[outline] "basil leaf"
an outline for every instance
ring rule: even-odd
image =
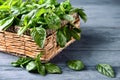
[[[58,29],[61,27],[61,21],[59,17],[55,14],[53,13],[49,13],[51,14],[46,14],[44,17],[45,20],[48,25],[48,28],[57,30]]]
[[[1,6],[4,2],[4,0],[0,0],[0,4]]]
[[[72,6],[70,2],[70,0],[66,0],[63,2],[61,2],[60,6],[62,6],[65,10],[66,13],[70,13],[69,12],[72,8]]]
[[[20,64],[17,62],[11,62],[12,66],[16,67],[20,67]]]
[[[72,37],[77,40],[80,40],[80,36],[77,31],[76,31],[72,29],[70,33],[71,33]]]
[[[27,14],[22,16],[20,23],[20,24],[25,27],[20,28],[19,32],[18,30],[18,35],[20,35],[24,33],[28,28],[32,27],[32,26],[34,22],[34,20],[35,14],[37,10],[33,10]]]
[[[35,60],[36,65],[37,67],[37,71],[40,73],[38,74],[45,75],[46,75],[45,67],[41,62],[40,60],[41,54],[38,54],[36,59]]]
[[[58,74],[62,73],[61,69],[56,65],[51,63],[46,63],[45,66],[47,73],[54,74]]]
[[[4,29],[5,30],[12,25],[13,21],[14,21],[14,17],[8,17],[2,20],[0,20],[0,31]]]
[[[63,20],[64,19],[71,22],[75,20],[73,16],[68,14],[67,14],[63,16]]]
[[[30,72],[37,70],[36,64],[35,61],[32,61],[28,63],[26,67],[26,70]]]
[[[20,64],[20,67],[25,68],[28,63],[34,60],[31,58],[24,58],[23,62]]]
[[[74,70],[79,71],[84,69],[84,65],[82,61],[76,60],[71,60],[67,62],[67,65],[70,69]]]
[[[44,0],[38,0],[40,1],[37,3],[42,4],[46,1]]]
[[[70,27],[64,26],[62,31],[63,31],[64,34],[68,42],[69,41],[71,40],[71,33],[70,35],[71,32],[69,28]]]
[[[47,10],[43,8],[42,8],[38,10],[35,16],[35,17],[39,18],[42,14],[46,13]],[[40,1],[41,1],[42,0],[40,0]]]
[[[31,32],[31,35],[32,37],[39,47],[43,48],[44,47],[44,43],[46,38],[46,33],[45,29],[40,27],[35,27],[37,28],[34,27]]]
[[[57,43],[61,46],[59,47],[64,47],[67,41],[67,40],[63,33],[61,32],[63,31],[58,30],[57,33]]]
[[[78,33],[81,33],[81,29],[75,28],[72,29],[74,30]]]
[[[71,9],[70,13],[75,13],[75,12],[79,14],[82,20],[85,22],[87,21],[87,15],[85,14],[83,9],[75,8],[76,9]]]
[[[6,11],[10,10],[10,6],[6,5],[2,5],[1,7],[0,5],[0,10],[8,10]]]
[[[26,57],[22,57],[20,58],[15,62],[10,63],[15,67],[25,67],[29,62],[33,60],[32,58]]]
[[[105,75],[112,78],[115,77],[115,74],[111,66],[107,64],[98,64],[96,67],[97,71],[104,75]]]

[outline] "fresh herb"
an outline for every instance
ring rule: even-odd
[[[5,30],[9,28],[10,26],[14,27],[16,25],[20,26],[20,27],[17,33],[20,35],[21,35],[26,32],[26,31],[31,30],[31,35],[32,37],[39,47],[44,47],[45,40],[46,36],[46,30],[48,29],[52,29],[56,30],[57,34],[56,35],[58,39],[57,38],[57,43],[62,47],[66,46],[65,45],[72,37],[78,40],[81,37],[77,34],[79,33],[77,29],[74,29],[75,27],[75,25],[71,23],[76,20],[71,15],[71,14],[76,13],[78,13],[82,19],[86,22],[87,21],[87,17],[83,10],[84,9],[81,9],[75,8],[71,5],[70,0],[66,0],[60,3],[59,4],[57,0],[22,0],[9,0],[3,1],[5,0],[0,0],[0,30]],[[66,24],[65,29],[66,30],[62,31],[61,20],[65,20],[68,21],[68,24]],[[74,28],[70,28],[70,26],[74,27]],[[73,25],[70,25],[71,24]],[[68,34],[69,33],[71,34]]]
[[[16,62],[12,62],[11,64],[16,67],[24,67],[31,61],[33,61],[33,59],[28,57],[23,57],[19,58]]]
[[[76,60],[71,60],[67,62],[67,65],[70,69],[74,70],[79,71],[84,69],[84,65],[82,61]]]
[[[44,43],[46,38],[46,32],[44,28],[38,27],[36,28],[34,27],[31,32],[31,35],[32,37],[39,46],[43,48],[44,47]]]
[[[62,72],[60,68],[55,64],[50,63],[46,63],[45,65],[47,73],[54,74],[61,74]]]
[[[65,36],[61,30],[58,30],[57,33],[57,40],[58,44],[62,47],[64,47],[67,41],[66,37]]]
[[[42,63],[40,59],[40,58],[42,55],[42,53],[40,53],[40,55],[39,53],[35,59],[34,59],[27,57],[24,58],[24,57],[19,58],[16,62],[12,62],[11,64],[13,65],[11,66],[18,67],[26,68],[27,71],[32,72],[36,72],[40,74],[41,75],[45,76],[47,73],[52,74],[58,74],[62,73],[61,69],[56,65],[51,63]]]
[[[34,59],[27,57],[22,58],[22,57],[17,60],[16,62],[12,62],[11,64],[15,67],[19,67],[26,68],[27,71],[32,72],[36,72],[44,76],[48,73],[49,74],[61,74],[62,72],[61,68],[55,64],[49,62],[47,63],[42,63],[40,59],[41,55],[42,57],[42,52],[40,55],[39,53],[35,59]],[[109,77],[113,78],[115,77],[115,73],[111,66],[107,64],[98,64],[96,67],[97,71],[104,75],[108,76]],[[83,62],[79,60],[71,60],[67,61],[67,66],[71,69],[76,71],[80,71],[84,69],[85,66]]]
[[[85,22],[87,21],[87,16],[84,12],[84,9],[74,8],[73,9],[72,8],[70,12],[71,14],[76,12],[77,13],[80,15],[81,19]]]
[[[106,64],[98,64],[96,67],[97,71],[104,75],[105,75],[112,78],[116,76],[115,75],[114,71],[110,65]]]
[[[41,54],[38,54],[36,60],[35,61],[37,68],[38,73],[42,75],[45,75],[46,73],[44,64],[42,64],[40,60]]]
[[[32,61],[28,63],[26,67],[26,70],[30,72],[37,70],[37,65],[36,67],[35,61]]]

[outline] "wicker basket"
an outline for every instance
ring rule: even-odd
[[[28,56],[34,58],[35,58],[38,53],[43,52],[44,52],[44,54],[41,58],[42,61],[46,62],[53,58],[55,56],[66,47],[75,41],[76,40],[72,39],[66,44],[64,48],[61,48],[61,47],[57,45],[56,40],[56,32],[52,31],[52,32],[51,36],[50,34],[47,35],[49,35],[46,39],[44,48],[42,48],[38,47],[34,41],[31,37],[32,36],[26,35],[24,35],[20,36],[15,33],[6,31],[0,31],[0,51],[10,53],[14,55],[21,56]],[[81,27],[80,26],[80,20],[78,15],[77,14],[77,18],[76,15],[72,15],[75,16],[76,18],[75,22],[74,23],[77,28]],[[64,25],[68,22],[63,21],[63,23],[61,20],[63,26]],[[51,33],[50,30],[49,32]]]

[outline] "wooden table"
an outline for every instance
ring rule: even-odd
[[[59,74],[49,74],[45,76],[40,76],[42,75],[36,74],[28,73],[25,69],[12,67],[10,63],[13,61],[17,60],[18,58],[14,56],[0,52],[0,80],[120,80],[120,0],[71,0],[72,4],[76,7],[83,7],[88,16],[88,21],[85,25],[83,22],[81,23],[82,33],[82,38],[80,41],[76,41],[76,42],[66,49],[60,54],[54,58],[51,62],[58,64],[62,69],[63,70],[63,74],[57,75]],[[106,63],[112,65],[116,73],[116,78],[109,78],[97,72],[95,68],[95,65],[101,63]],[[67,68],[65,62],[70,59],[74,59],[81,60],[85,63],[86,67],[86,69],[82,71],[74,71]]]

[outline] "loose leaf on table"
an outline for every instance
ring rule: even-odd
[[[35,65],[36,63],[38,73],[44,76],[45,75],[46,75],[45,67],[41,62],[40,60],[41,54],[38,54],[35,60]]]
[[[62,73],[61,69],[56,65],[51,63],[46,63],[45,66],[47,73],[54,74],[58,74]]]
[[[28,63],[26,67],[26,70],[30,72],[36,71],[37,69],[37,67],[35,61],[32,61]]]
[[[25,67],[29,62],[33,60],[32,58],[26,57],[22,57],[20,58],[15,62],[10,63],[15,67]]]
[[[110,65],[106,64],[98,64],[96,67],[97,71],[104,75],[108,76],[109,77],[113,77],[111,78],[115,77],[115,75],[114,71]]]
[[[76,60],[71,60],[67,62],[67,65],[70,69],[74,70],[79,71],[84,69],[84,65],[82,61]]]
[[[87,21],[87,15],[85,14],[83,9],[75,8],[76,9],[71,9],[70,13],[75,13],[75,12],[79,14],[82,20],[85,22]]]
[[[67,41],[66,37],[65,36],[61,30],[58,30],[57,33],[57,43],[62,47],[64,47]]]
[[[5,30],[12,25],[13,21],[14,21],[14,17],[10,16],[11,17],[7,17],[4,19],[0,20],[0,31],[3,30]]]
[[[44,43],[46,38],[46,32],[44,28],[40,27],[35,27],[37,28],[34,27],[31,32],[31,35],[34,40],[37,44],[38,45],[42,48],[44,47]]]

